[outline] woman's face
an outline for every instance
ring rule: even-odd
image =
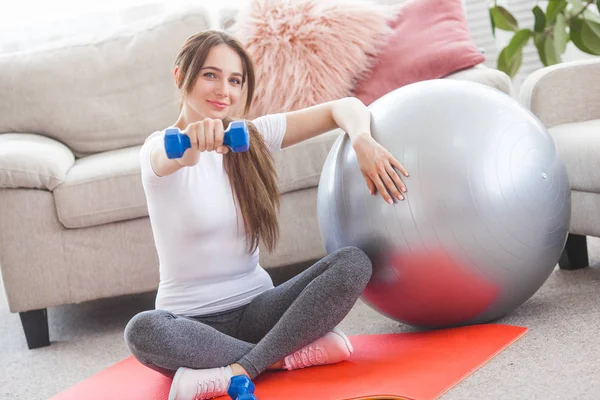
[[[185,101],[189,109],[197,119],[205,118],[222,119],[232,114],[237,108],[242,92],[242,84],[243,74],[242,61],[239,55],[227,45],[223,44],[215,46],[211,49],[192,89]]]

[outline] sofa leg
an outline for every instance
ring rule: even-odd
[[[569,234],[567,240],[565,248],[559,262],[559,268],[566,270],[574,270],[589,266],[586,236],[582,235]]]
[[[20,317],[29,349],[34,349],[50,345],[47,312],[46,308],[24,312],[20,312]]]

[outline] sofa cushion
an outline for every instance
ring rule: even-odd
[[[364,78],[359,80],[354,90],[355,95],[367,105],[393,90],[418,81],[441,78],[457,71],[475,66],[485,61],[485,57],[477,48],[471,37],[461,0],[410,0],[398,7],[400,11],[397,18],[392,25],[394,32],[389,37],[386,45],[377,57],[377,62],[374,67]]]
[[[170,125],[177,119],[179,95],[172,74],[172,64],[178,51],[189,36],[210,26],[210,17],[204,9],[195,7],[150,20],[146,25],[116,33],[111,36],[78,42],[61,42],[39,49],[0,56],[0,69],[2,76],[0,83],[0,132],[31,132],[54,138],[69,146],[77,157],[142,144],[148,132]],[[35,118],[30,117],[33,111]]]
[[[391,31],[389,24],[393,17],[393,8],[358,0],[304,0],[292,2],[285,0],[250,0],[246,7],[240,8],[236,21],[230,29],[233,35],[239,38],[253,59],[256,72],[256,86],[252,107],[248,117],[252,118],[267,114],[296,110],[309,106],[349,96],[354,85],[354,80],[363,75],[373,63],[373,55],[378,53]]]
[[[511,78],[505,73],[495,68],[491,68],[481,64],[465,70],[458,71],[447,76],[443,79],[464,80],[483,84],[499,90],[510,96],[512,96],[513,87]]]
[[[147,216],[147,205],[140,175],[139,153],[141,146],[111,151],[78,159],[61,184],[55,188],[54,193],[58,217],[62,224],[68,228],[80,228]],[[307,188],[317,186],[322,168],[330,148],[335,140],[342,131],[337,129],[274,153],[274,159],[278,176],[278,185],[281,194]]]
[[[0,188],[26,188],[52,190],[65,179],[67,173],[74,163],[74,156],[70,149],[63,144],[47,137],[33,134],[0,134]]]
[[[215,14],[216,14],[216,22],[218,27],[225,30],[229,30],[235,23],[239,12],[239,8],[232,5],[230,5],[226,2],[225,4],[216,6],[217,10]],[[400,5],[411,0],[375,0],[374,2],[378,4],[389,6],[395,6]],[[465,0],[461,0],[464,8],[466,9]]]
[[[139,156],[141,146],[136,146],[123,149],[115,150],[78,159],[67,175],[65,181],[54,190],[57,213],[60,221],[66,228],[79,228],[141,217],[148,215],[145,196],[141,182]]]
[[[566,167],[572,189],[584,192],[600,193],[600,119],[583,122],[563,124],[552,127],[549,131],[555,142],[558,149],[558,152]]]

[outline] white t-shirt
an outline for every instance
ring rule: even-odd
[[[191,316],[208,314],[223,311],[247,304],[255,297],[273,286],[270,276],[259,264],[259,249],[249,254],[246,247],[245,233],[241,216],[238,229],[237,212],[228,178],[223,166],[223,155],[213,152],[202,152],[198,165],[182,168],[170,175],[163,177],[157,176],[151,167],[150,156],[152,147],[164,140],[164,130],[153,133],[141,148],[141,174],[160,267],[160,280],[155,307],[175,314]],[[279,151],[286,128],[286,116],[282,113],[263,116],[253,121],[258,130],[264,137],[270,152]]]

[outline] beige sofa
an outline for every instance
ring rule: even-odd
[[[0,154],[0,265],[10,312],[20,313],[29,349],[49,345],[46,308],[114,296],[154,291],[158,284],[158,264],[139,171],[139,148],[149,134],[172,123],[178,115],[178,94],[173,83],[171,64],[180,46],[188,36],[209,26],[209,20],[202,8],[170,15],[134,32],[123,32],[101,40],[65,45],[0,57]],[[281,195],[281,241],[274,254],[261,251],[260,262],[267,270],[317,259],[325,255],[317,224],[316,197],[319,175],[330,146],[341,132],[336,130],[284,150],[275,155]],[[478,67],[454,74],[448,78],[478,81],[510,94],[511,82],[506,75],[494,69]]]
[[[572,200],[572,212],[570,230],[565,249],[558,265],[563,269],[576,269],[589,265],[586,236],[600,237],[600,57],[595,59],[567,62],[538,70],[527,77],[520,90],[519,96],[521,103],[530,109],[547,127],[556,144],[558,152],[566,166],[570,180]]]

